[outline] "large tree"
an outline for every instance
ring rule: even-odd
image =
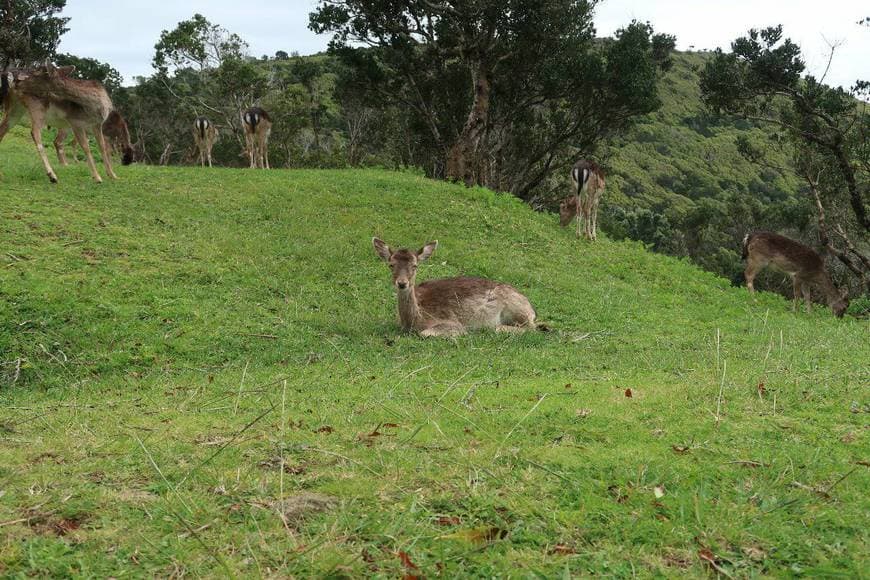
[[[704,101],[715,112],[724,113],[778,128],[798,150],[795,157],[825,160],[826,179],[842,186],[858,227],[866,233],[870,232],[868,164],[868,127],[870,123],[866,105],[856,100],[861,91],[867,91],[867,81],[858,81],[851,91],[830,87],[812,75],[804,76],[805,66],[798,46],[789,39],[783,39],[782,26],[750,31],[748,35],[733,41],[729,54],[718,49],[702,73],[701,88]]]
[[[65,6],[67,0],[0,0],[0,66],[5,70],[11,65],[25,66],[52,57],[56,50],[61,36],[67,31],[66,24],[69,19],[57,15]]]
[[[805,66],[799,47],[790,40],[784,38],[781,25],[760,30],[753,30],[733,42],[729,54],[718,49],[701,74],[701,88],[704,101],[713,112],[750,120],[773,129],[773,139],[767,144],[752,143],[744,139],[737,144],[744,157],[763,165],[769,164],[766,149],[776,149],[791,157],[793,170],[804,182],[815,214],[819,243],[870,291],[870,246],[867,242],[870,231],[870,139],[870,117],[866,103],[868,83],[859,79],[850,91],[826,85],[824,79],[804,74]],[[835,48],[831,47],[830,59],[834,58]]]
[[[530,146],[516,141],[531,122],[547,136],[534,148],[536,160],[522,160],[529,172],[510,189],[528,189],[529,182],[539,182],[556,166],[548,154],[561,145],[590,143],[580,135],[606,131],[612,122],[655,109],[656,56],[663,64],[674,40],[663,36],[653,37],[649,26],[636,24],[618,41],[619,49],[609,51],[617,66],[596,50],[592,22],[594,0],[329,0],[322,0],[310,20],[310,27],[318,33],[334,33],[330,48],[359,72],[359,79],[367,81],[368,89],[397,106],[414,111],[417,120],[429,133],[430,146],[443,156],[443,165],[434,171],[470,185],[505,181],[494,168],[507,163],[517,149]],[[619,112],[609,118],[600,117],[606,99],[615,97]],[[641,44],[635,33],[644,34]]]

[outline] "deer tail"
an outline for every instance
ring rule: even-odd
[[[744,237],[742,241],[742,260],[747,260],[749,252],[748,247],[751,237],[752,237],[750,233],[747,233]]]

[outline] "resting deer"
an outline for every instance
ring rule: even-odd
[[[96,169],[88,143],[88,132],[94,135],[100,148],[107,175],[113,179],[117,178],[113,170],[107,143],[102,131],[102,126],[113,110],[112,102],[102,84],[95,81],[74,79],[68,76],[75,67],[56,68],[50,64],[40,69],[6,72],[0,80],[0,89],[5,115],[0,127],[0,141],[8,131],[26,112],[30,117],[31,134],[50,181],[56,183],[57,177],[47,158],[42,140],[42,131],[48,123],[61,127],[69,126],[85,153],[92,176],[98,182],[103,181]],[[132,161],[132,149],[129,157]]]
[[[787,237],[769,232],[755,232],[746,235],[743,240],[743,258],[747,263],[745,274],[748,289],[754,294],[754,280],[757,273],[769,264],[792,276],[794,289],[794,308],[796,312],[801,295],[805,300],[807,312],[811,312],[811,303],[810,286],[816,285],[824,294],[834,314],[841,318],[848,307],[847,289],[841,292],[835,286],[826,270],[822,257],[813,249]]]
[[[199,152],[201,164],[204,168],[207,159],[208,167],[212,167],[212,149],[218,137],[218,130],[206,117],[197,117],[194,124],[194,132],[195,142]]]
[[[269,169],[268,146],[268,141],[272,125],[271,119],[266,111],[258,107],[251,107],[242,114],[242,119],[245,135],[247,151],[249,155],[250,163],[250,168],[264,168]]]
[[[373,244],[376,254],[389,265],[398,297],[398,312],[403,331],[416,331],[422,336],[455,336],[464,334],[467,330],[485,328],[500,331],[522,331],[536,328],[536,314],[528,299],[510,285],[482,278],[465,277],[431,280],[415,286],[415,279],[418,265],[429,258],[437,248],[437,241],[430,242],[417,252],[406,249],[394,250],[378,238],[373,238]]]
[[[599,165],[593,162],[585,160],[579,160],[572,169],[571,174],[572,185],[574,194],[564,199],[560,205],[560,225],[565,228],[576,216],[577,220],[577,238],[581,235],[581,221],[586,239],[593,241],[597,239],[597,214],[600,198],[605,186],[605,181],[603,172]]]

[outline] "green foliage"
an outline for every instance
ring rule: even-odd
[[[812,183],[824,174],[822,188],[827,205],[837,210],[850,207],[852,214],[844,224],[848,229],[850,221],[864,237],[870,230],[870,218],[867,207],[870,200],[870,166],[867,162],[869,114],[865,105],[857,103],[855,99],[865,84],[860,82],[850,91],[825,85],[823,81],[812,76],[802,77],[805,66],[798,46],[782,36],[782,25],[759,30],[751,29],[747,36],[736,39],[729,54],[718,49],[701,74],[701,90],[706,105],[717,114],[723,113],[762,123],[782,132],[784,139],[778,142],[789,144],[797,172]]]
[[[92,58],[86,57],[80,57],[69,54],[59,54],[55,56],[54,61],[58,66],[75,66],[75,70],[72,75],[75,78],[95,80],[103,84],[111,95],[115,95],[121,87],[123,79],[120,73],[108,63],[104,63]]]
[[[792,314],[788,301],[764,292],[751,302],[746,292],[685,262],[646,252],[635,242],[580,243],[548,214],[533,212],[513,196],[426,180],[418,172],[242,170],[133,165],[119,170],[121,181],[94,185],[82,164],[60,169],[60,184],[47,184],[27,132],[17,128],[2,142],[0,268],[0,577],[223,577],[388,577],[706,577],[711,567],[698,553],[708,549],[722,571],[736,577],[797,575],[859,577],[870,567],[870,537],[866,523],[870,470],[856,463],[868,458],[867,321],[833,318],[828,311]],[[371,236],[412,247],[436,237],[441,246],[419,272],[420,280],[463,274],[489,276],[512,284],[528,295],[551,332],[517,335],[476,332],[450,342],[400,334],[388,269],[372,254]],[[308,492],[336,498],[323,510],[291,508]]]
[[[195,14],[190,20],[182,21],[171,31],[163,31],[158,42],[155,46],[155,55],[153,59],[153,67],[163,74],[167,74],[169,67],[180,68],[195,66],[201,70],[218,67],[228,59],[239,59],[243,57],[248,45],[238,36],[217,25],[210,22],[200,14]]]
[[[52,57],[56,50],[61,36],[69,29],[65,28],[69,18],[56,16],[66,6],[66,0],[4,0],[0,5],[0,68],[4,69],[11,64],[26,66]]]
[[[369,103],[378,104],[376,114],[404,116],[397,126],[406,136],[407,161],[424,168],[428,175],[487,185],[528,200],[550,193],[552,174],[572,164],[579,150],[589,155],[601,141],[624,130],[638,116],[657,108],[656,83],[660,71],[668,67],[674,38],[655,34],[649,25],[633,22],[618,32],[616,40],[593,43],[592,3],[574,0],[498,2],[490,0],[453,5],[421,1],[345,0],[341,2],[321,2],[311,17],[311,28],[316,32],[333,34],[331,49],[352,72],[341,79],[370,94]]]

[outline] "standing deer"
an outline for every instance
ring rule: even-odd
[[[794,308],[796,312],[801,295],[805,300],[807,312],[811,312],[811,303],[810,286],[817,286],[824,294],[834,314],[841,318],[848,307],[847,288],[840,292],[833,283],[825,267],[823,258],[813,249],[787,237],[771,232],[754,232],[746,235],[743,240],[743,258],[747,263],[745,274],[748,289],[754,294],[754,280],[757,273],[769,264],[793,277],[794,292]]]
[[[245,135],[247,151],[249,156],[251,168],[264,168],[269,169],[268,148],[268,141],[272,125],[270,117],[266,111],[258,107],[253,107],[246,110],[242,115],[242,119]]]
[[[218,130],[206,117],[197,117],[194,124],[194,132],[195,142],[199,152],[201,164],[204,168],[207,159],[208,167],[212,167],[212,149],[218,137]]]
[[[482,278],[465,277],[431,280],[415,286],[415,279],[418,265],[429,258],[437,248],[437,241],[430,242],[417,252],[406,249],[394,250],[378,238],[373,238],[372,242],[377,255],[388,264],[392,272],[392,281],[397,290],[399,317],[403,331],[414,331],[425,337],[434,336],[450,337],[460,335],[471,329],[485,328],[500,331],[522,331],[536,328],[536,314],[528,299],[510,285]]]
[[[593,162],[579,159],[572,169],[571,174],[572,185],[574,194],[564,199],[560,205],[560,225],[565,228],[576,216],[577,220],[577,238],[581,236],[581,220],[585,237],[591,241],[597,240],[597,214],[600,198],[605,186],[605,181],[603,172],[599,165]]]
[[[50,181],[55,184],[58,179],[48,160],[42,140],[42,131],[48,123],[61,127],[69,126],[85,153],[92,176],[98,182],[103,182],[96,168],[88,143],[88,132],[95,136],[100,149],[107,175],[113,179],[118,179],[113,170],[107,142],[102,131],[102,126],[113,111],[112,103],[103,85],[95,81],[74,79],[67,76],[75,69],[71,66],[56,68],[50,64],[40,69],[14,71],[3,74],[0,80],[0,96],[3,100],[4,118],[0,126],[0,141],[8,131],[26,112],[30,117],[31,135]],[[132,147],[128,157],[132,162]]]
[[[109,152],[120,150],[122,154],[122,165],[130,165],[134,160],[134,153],[130,138],[128,127],[125,120],[117,110],[113,110],[102,124],[101,129],[103,135],[107,140]],[[64,146],[70,127],[59,127],[54,141],[54,145],[59,162],[64,166],[69,166],[66,156]],[[76,143],[74,138],[70,145],[74,147]]]

